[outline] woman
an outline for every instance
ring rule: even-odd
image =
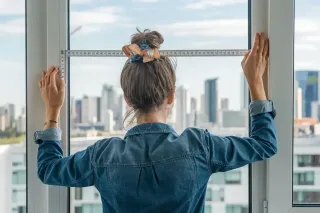
[[[121,74],[121,85],[127,104],[134,109],[131,114],[138,124],[129,130],[124,138],[110,138],[101,140],[90,146],[85,150],[64,158],[60,147],[61,131],[58,127],[58,118],[65,94],[65,83],[57,77],[59,70],[52,67],[43,75],[39,85],[46,108],[46,121],[44,130],[35,133],[35,140],[39,144],[38,157],[38,175],[43,183],[53,185],[75,187],[95,186],[101,194],[104,213],[118,212],[116,213],[139,212],[143,213],[156,212],[204,212],[206,187],[211,174],[218,172],[224,172],[244,166],[253,162],[263,160],[272,156],[277,152],[277,142],[276,131],[273,119],[275,115],[272,102],[266,99],[262,77],[267,67],[269,44],[263,33],[256,34],[253,48],[243,58],[242,67],[250,88],[252,101],[250,105],[251,127],[250,137],[222,137],[214,135],[205,130],[194,128],[188,128],[179,135],[166,123],[170,108],[174,101],[175,87],[176,80],[174,67],[168,57],[160,56],[158,49],[163,42],[162,35],[155,31],[146,31],[133,35],[131,45],[124,46],[123,51],[130,58],[125,64]]]

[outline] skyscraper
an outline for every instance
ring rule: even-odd
[[[319,102],[320,98],[319,99],[320,94],[319,89],[320,89],[319,82],[319,71],[296,71],[295,73],[296,81],[298,82],[299,86],[302,90],[303,113],[303,117],[310,117],[312,116],[312,112],[311,108],[312,102]]]
[[[240,80],[241,88],[240,92],[241,94],[240,93],[241,100],[240,107],[241,105],[241,110],[246,109],[248,109],[249,99],[249,91],[247,81],[245,76],[243,72],[241,72]]]
[[[96,123],[99,119],[99,112],[98,114],[99,106],[99,97],[92,97],[84,96],[83,100],[82,101],[81,114],[82,112],[82,122],[85,123]]]
[[[117,106],[117,96],[116,92],[113,87],[113,86],[106,84],[104,84],[102,90],[101,101],[100,106],[100,110],[101,122],[104,123],[108,121],[104,120],[102,120],[108,117],[108,115],[104,115],[108,113],[108,110],[112,110],[114,113]]]
[[[77,100],[75,104],[75,112],[76,116],[75,123],[82,123],[82,100]]]
[[[0,114],[1,122],[1,126],[0,128],[4,130],[5,129],[9,128],[14,127],[15,117],[15,105],[13,104],[8,104],[0,108]]]
[[[221,109],[224,110],[228,110],[229,108],[229,99],[227,98],[222,98],[221,101]]]
[[[205,81],[205,114],[207,117],[209,122],[217,124],[218,122],[218,78],[214,78],[216,79],[209,79]]]
[[[189,91],[183,86],[181,86],[177,88],[176,93],[176,119],[175,128],[179,129],[177,130],[182,130],[186,128],[188,125],[187,116],[190,111],[191,106],[190,97]]]

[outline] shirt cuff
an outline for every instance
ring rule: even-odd
[[[264,100],[258,100],[250,103],[250,107],[249,112],[250,110],[250,116],[254,116],[259,114],[266,113],[270,112],[270,113],[274,114],[273,118],[276,114],[274,108],[273,103],[272,101]]]
[[[41,140],[42,141],[46,141],[44,140],[51,141],[61,141],[61,129],[59,128],[48,128],[48,129],[41,131],[36,131],[34,134],[34,139],[35,143],[39,144]]]

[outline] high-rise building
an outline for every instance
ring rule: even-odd
[[[217,124],[218,122],[218,82],[218,78],[214,78],[216,79],[209,79],[205,81],[205,115],[207,116],[208,120],[208,122]]]
[[[26,131],[26,112],[25,108],[22,108],[21,113],[18,117],[16,125],[17,129],[17,132],[20,133],[25,133]]]
[[[247,127],[246,124],[247,124],[248,116],[248,112],[247,110],[235,111],[227,110],[223,110],[222,113],[222,126],[225,128],[236,128]]]
[[[82,106],[81,110],[82,114],[82,123],[97,123],[99,120],[100,113],[97,111],[100,109],[99,105],[100,107],[99,97],[94,97],[84,96],[82,102]]]
[[[318,71],[296,71],[295,74],[295,78],[298,83],[299,87],[303,90],[302,91],[303,113],[302,114],[303,117],[311,117],[312,115],[311,108],[312,102],[316,102],[320,101],[320,77],[319,79],[320,72]]]
[[[124,95],[120,95],[118,98],[118,100],[117,104],[115,108],[115,112],[114,118],[117,131],[118,130],[122,130],[124,126],[123,125],[123,121],[125,117],[127,111],[126,108],[127,105],[124,98]]]
[[[191,111],[190,95],[188,89],[183,86],[181,86],[177,88],[176,93],[176,117],[175,122],[176,120],[175,127],[178,131],[186,128],[189,126],[188,123],[187,116]]]
[[[104,119],[108,116],[104,114],[108,112],[107,110],[111,110],[114,112],[115,112],[117,108],[117,104],[118,100],[117,99],[117,95],[115,90],[113,86],[106,84],[104,84],[102,90],[101,100],[100,107],[100,115],[102,119],[101,119],[101,123],[104,123],[108,121],[102,120]]]
[[[228,110],[229,108],[229,99],[227,98],[222,98],[221,101],[221,110]]]
[[[103,113],[105,117],[103,120],[104,120],[104,123],[103,123],[105,127],[104,130],[109,132],[113,132],[114,130],[114,114],[112,110],[105,110],[107,111]]]
[[[77,100],[75,104],[75,112],[76,116],[75,121],[76,124],[81,123],[82,123],[82,100]]]
[[[197,111],[197,99],[193,97],[191,99],[191,111]]]
[[[240,107],[241,105],[241,110],[244,109],[248,109],[249,101],[249,91],[247,81],[245,76],[243,72],[241,72],[240,81],[241,89],[240,87],[240,91],[241,95],[240,93],[241,102]]]
[[[1,121],[0,128],[2,129],[6,129],[12,127],[14,127],[15,121],[15,105],[13,104],[7,104],[7,105],[0,107],[0,117]]]

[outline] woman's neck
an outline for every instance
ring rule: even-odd
[[[156,111],[158,112],[154,112],[142,114],[137,118],[137,124],[150,123],[166,123],[166,117],[162,111]]]

